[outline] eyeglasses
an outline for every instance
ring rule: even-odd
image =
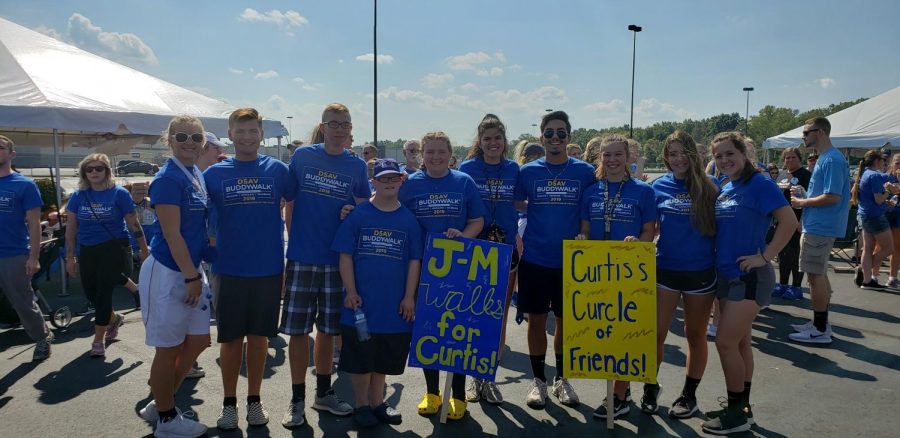
[[[344,122],[331,121],[323,123],[329,128],[334,129],[342,128],[340,129],[348,129],[352,128],[352,123],[350,122]]]
[[[102,165],[99,165],[95,166],[85,166],[84,169],[84,173],[105,172],[107,168],[106,166]]]
[[[812,129],[806,130],[802,132],[802,136],[805,137],[807,137],[810,133],[822,130],[819,128],[814,128]]]
[[[380,182],[383,183],[396,183],[401,181],[403,176],[399,175],[392,175],[390,176],[386,176],[376,177],[375,179]]]
[[[568,134],[566,130],[561,128],[554,130],[550,128],[544,130],[543,135],[544,139],[549,139],[553,138],[554,134],[560,139],[564,139],[568,137]]]
[[[181,133],[174,133],[173,137],[177,143],[182,143],[186,142],[189,138],[195,143],[202,143],[205,138],[204,134],[198,133],[191,134]]]

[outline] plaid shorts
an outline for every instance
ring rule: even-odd
[[[334,265],[305,265],[288,259],[285,274],[286,289],[279,332],[292,336],[310,334],[314,320],[318,331],[331,335],[337,335],[341,334],[340,319],[341,311],[343,304],[343,288],[338,266]]]

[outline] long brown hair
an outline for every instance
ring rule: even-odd
[[[743,134],[737,131],[729,131],[717,134],[711,142],[713,154],[715,156],[716,145],[721,142],[726,141],[732,142],[736,149],[744,155],[745,159],[745,164],[738,179],[739,181],[744,182],[748,181],[754,174],[758,173],[755,166],[748,153],[747,139]]]
[[[716,231],[715,212],[715,206],[718,190],[704,170],[696,143],[690,135],[683,131],[678,130],[667,136],[662,152],[666,166],[671,171],[672,169],[668,161],[668,153],[671,144],[678,143],[682,145],[689,162],[689,167],[685,185],[688,190],[692,202],[691,217],[691,222],[703,236],[714,236]]]
[[[866,168],[873,166],[877,160],[882,160],[884,159],[879,150],[873,149],[866,152],[863,158],[859,163],[858,171],[851,192],[851,202],[855,204],[858,202],[858,197],[860,182],[863,174]]]
[[[470,147],[464,160],[468,160],[478,157],[483,158],[484,153],[481,147],[481,137],[487,129],[497,129],[503,137],[503,154],[505,157],[507,150],[506,128],[498,116],[488,113],[479,124],[472,146]]]

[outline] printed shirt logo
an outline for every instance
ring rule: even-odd
[[[613,208],[612,217],[612,222],[633,222],[637,215],[637,200],[632,198],[622,198],[618,204]],[[600,195],[599,197],[593,198],[590,204],[590,216],[591,220],[595,220],[604,221],[606,208],[604,196]]]
[[[658,210],[665,210],[666,213],[684,215],[691,215],[692,201],[689,193],[684,192],[682,193],[677,193],[661,201],[658,205]]]
[[[715,207],[716,218],[730,217],[736,217],[737,209],[740,204],[741,195],[735,195],[728,193],[722,193],[717,199]]]
[[[0,191],[0,212],[13,212],[14,201],[15,193],[10,191]]]
[[[460,217],[463,203],[463,195],[460,193],[432,193],[416,197],[413,207],[415,215],[420,218],[429,217]]]
[[[101,222],[104,221],[112,221],[114,216],[113,212],[115,207],[113,203],[97,202],[92,203],[86,202],[79,207],[78,218],[79,221]]]
[[[274,177],[244,177],[242,178],[231,178],[222,181],[223,204],[226,206],[252,204],[271,204],[275,202]]]
[[[300,186],[301,191],[312,194],[345,200],[351,197],[350,192],[351,183],[353,179],[349,176],[321,169],[311,166],[303,166],[302,179]]]
[[[207,207],[207,200],[204,196],[202,192],[194,185],[190,185],[185,188],[186,194],[188,198],[188,204],[187,208],[192,211],[205,211]]]
[[[386,257],[401,260],[405,252],[405,247],[407,240],[407,233],[401,231],[377,228],[361,228],[359,238],[357,244],[357,254],[375,256]]]
[[[581,190],[581,184],[579,180],[557,179],[534,180],[534,200],[529,199],[529,203],[542,204],[569,205],[577,205],[579,201]]]
[[[514,202],[514,197],[515,185],[514,181],[505,181],[502,179],[488,178],[476,182],[482,199],[487,200],[491,200],[496,194],[498,202]]]

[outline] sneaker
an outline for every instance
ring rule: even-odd
[[[662,391],[662,387],[657,384],[644,384],[644,392],[641,401],[641,409],[644,413],[651,414],[656,413],[658,409],[658,398]]]
[[[789,286],[785,292],[782,297],[783,299],[792,300],[799,300],[803,299],[803,292],[801,287],[793,286]]]
[[[721,396],[717,399],[719,403],[721,408],[720,410],[708,412],[705,414],[707,418],[712,419],[717,418],[725,414],[727,410],[725,408],[727,405],[727,399]],[[755,424],[751,405],[746,405],[743,410],[748,422],[751,426]]]
[[[614,396],[614,419],[625,415],[630,412],[630,407],[628,402],[624,400],[620,400]],[[607,400],[605,397],[600,406],[594,411],[593,416],[600,419],[606,419],[608,415],[607,410]]]
[[[862,267],[857,267],[855,274],[854,283],[860,288],[863,284],[863,278],[864,280],[863,272],[861,268]]]
[[[769,309],[769,305],[768,304],[760,306],[760,311],[766,310]]]
[[[887,288],[891,288],[895,289],[900,288],[900,281],[896,278],[889,280],[887,284],[885,285]]]
[[[155,400],[151,400],[146,406],[139,411],[139,415],[143,420],[152,423],[156,423],[159,419],[159,414]]]
[[[774,298],[778,298],[783,296],[787,290],[789,286],[782,284],[778,283],[780,284],[776,284],[771,295]]]
[[[116,339],[118,334],[119,328],[124,325],[124,315],[116,313],[115,316],[115,320],[110,322],[110,323],[107,327],[104,339],[107,341],[111,341]]]
[[[289,429],[301,426],[306,423],[305,414],[305,404],[303,400],[289,403],[289,407],[288,411],[284,416],[281,423],[284,427]]]
[[[37,362],[42,361],[50,357],[51,353],[51,344],[55,338],[54,333],[49,331],[47,337],[43,340],[36,342],[33,354],[32,361]]]
[[[176,417],[164,423],[160,418],[157,422],[157,426],[154,432],[154,437],[196,437],[206,433],[207,427],[199,422],[185,417],[185,413],[179,413]]]
[[[472,378],[467,384],[465,391],[466,402],[478,402],[481,400],[483,389],[485,382],[483,379],[477,378]]]
[[[544,407],[546,403],[547,393],[547,383],[537,378],[534,378],[526,396],[526,405],[535,409],[540,409]]]
[[[673,418],[689,418],[699,411],[696,399],[688,397],[682,394],[673,404],[669,411],[669,416]]]
[[[484,381],[482,389],[482,398],[486,401],[491,404],[498,405],[503,403],[503,397],[498,388],[495,382],[488,381]]]
[[[353,419],[359,428],[370,428],[375,426],[379,424],[379,420],[374,414],[372,410],[369,406],[363,406],[357,408],[352,411]]]
[[[826,327],[826,332],[821,332],[813,326],[809,330],[800,332],[788,334],[790,339],[799,342],[821,344],[828,344],[832,342],[832,338]]]
[[[807,331],[811,328],[813,327],[813,320],[809,320],[805,323],[801,324],[791,324],[791,328],[796,332],[802,332]]]
[[[879,284],[877,280],[873,278],[867,282],[861,284],[859,288],[866,290],[882,290],[886,287],[885,286],[881,284]]]
[[[337,397],[333,389],[327,392],[323,397],[316,397],[312,407],[317,410],[326,411],[338,416],[348,416],[354,414],[354,409],[349,404]]]
[[[402,413],[385,402],[372,410],[372,412],[378,420],[387,424],[398,425],[402,423]]]
[[[750,429],[751,425],[747,417],[745,410],[726,410],[719,415],[701,424],[702,429],[706,432],[716,435],[726,435],[734,433],[746,431]]]
[[[223,406],[219,417],[216,424],[218,429],[223,430],[232,430],[238,428],[238,414],[236,405],[227,405]]]
[[[94,358],[105,357],[105,348],[103,342],[95,342],[91,344],[90,356]]]
[[[713,324],[708,324],[708,328],[706,333],[708,337],[716,338],[717,329],[717,326]]]
[[[559,378],[557,377],[554,382],[551,390],[553,395],[556,396],[561,403],[566,406],[577,406],[580,402],[578,397],[574,390],[566,378]]]
[[[269,420],[269,415],[267,411],[264,407],[261,402],[252,402],[248,403],[246,420],[250,426],[259,426],[267,424]]]
[[[185,379],[201,378],[205,376],[205,370],[198,365],[194,365],[188,372],[185,376]]]

